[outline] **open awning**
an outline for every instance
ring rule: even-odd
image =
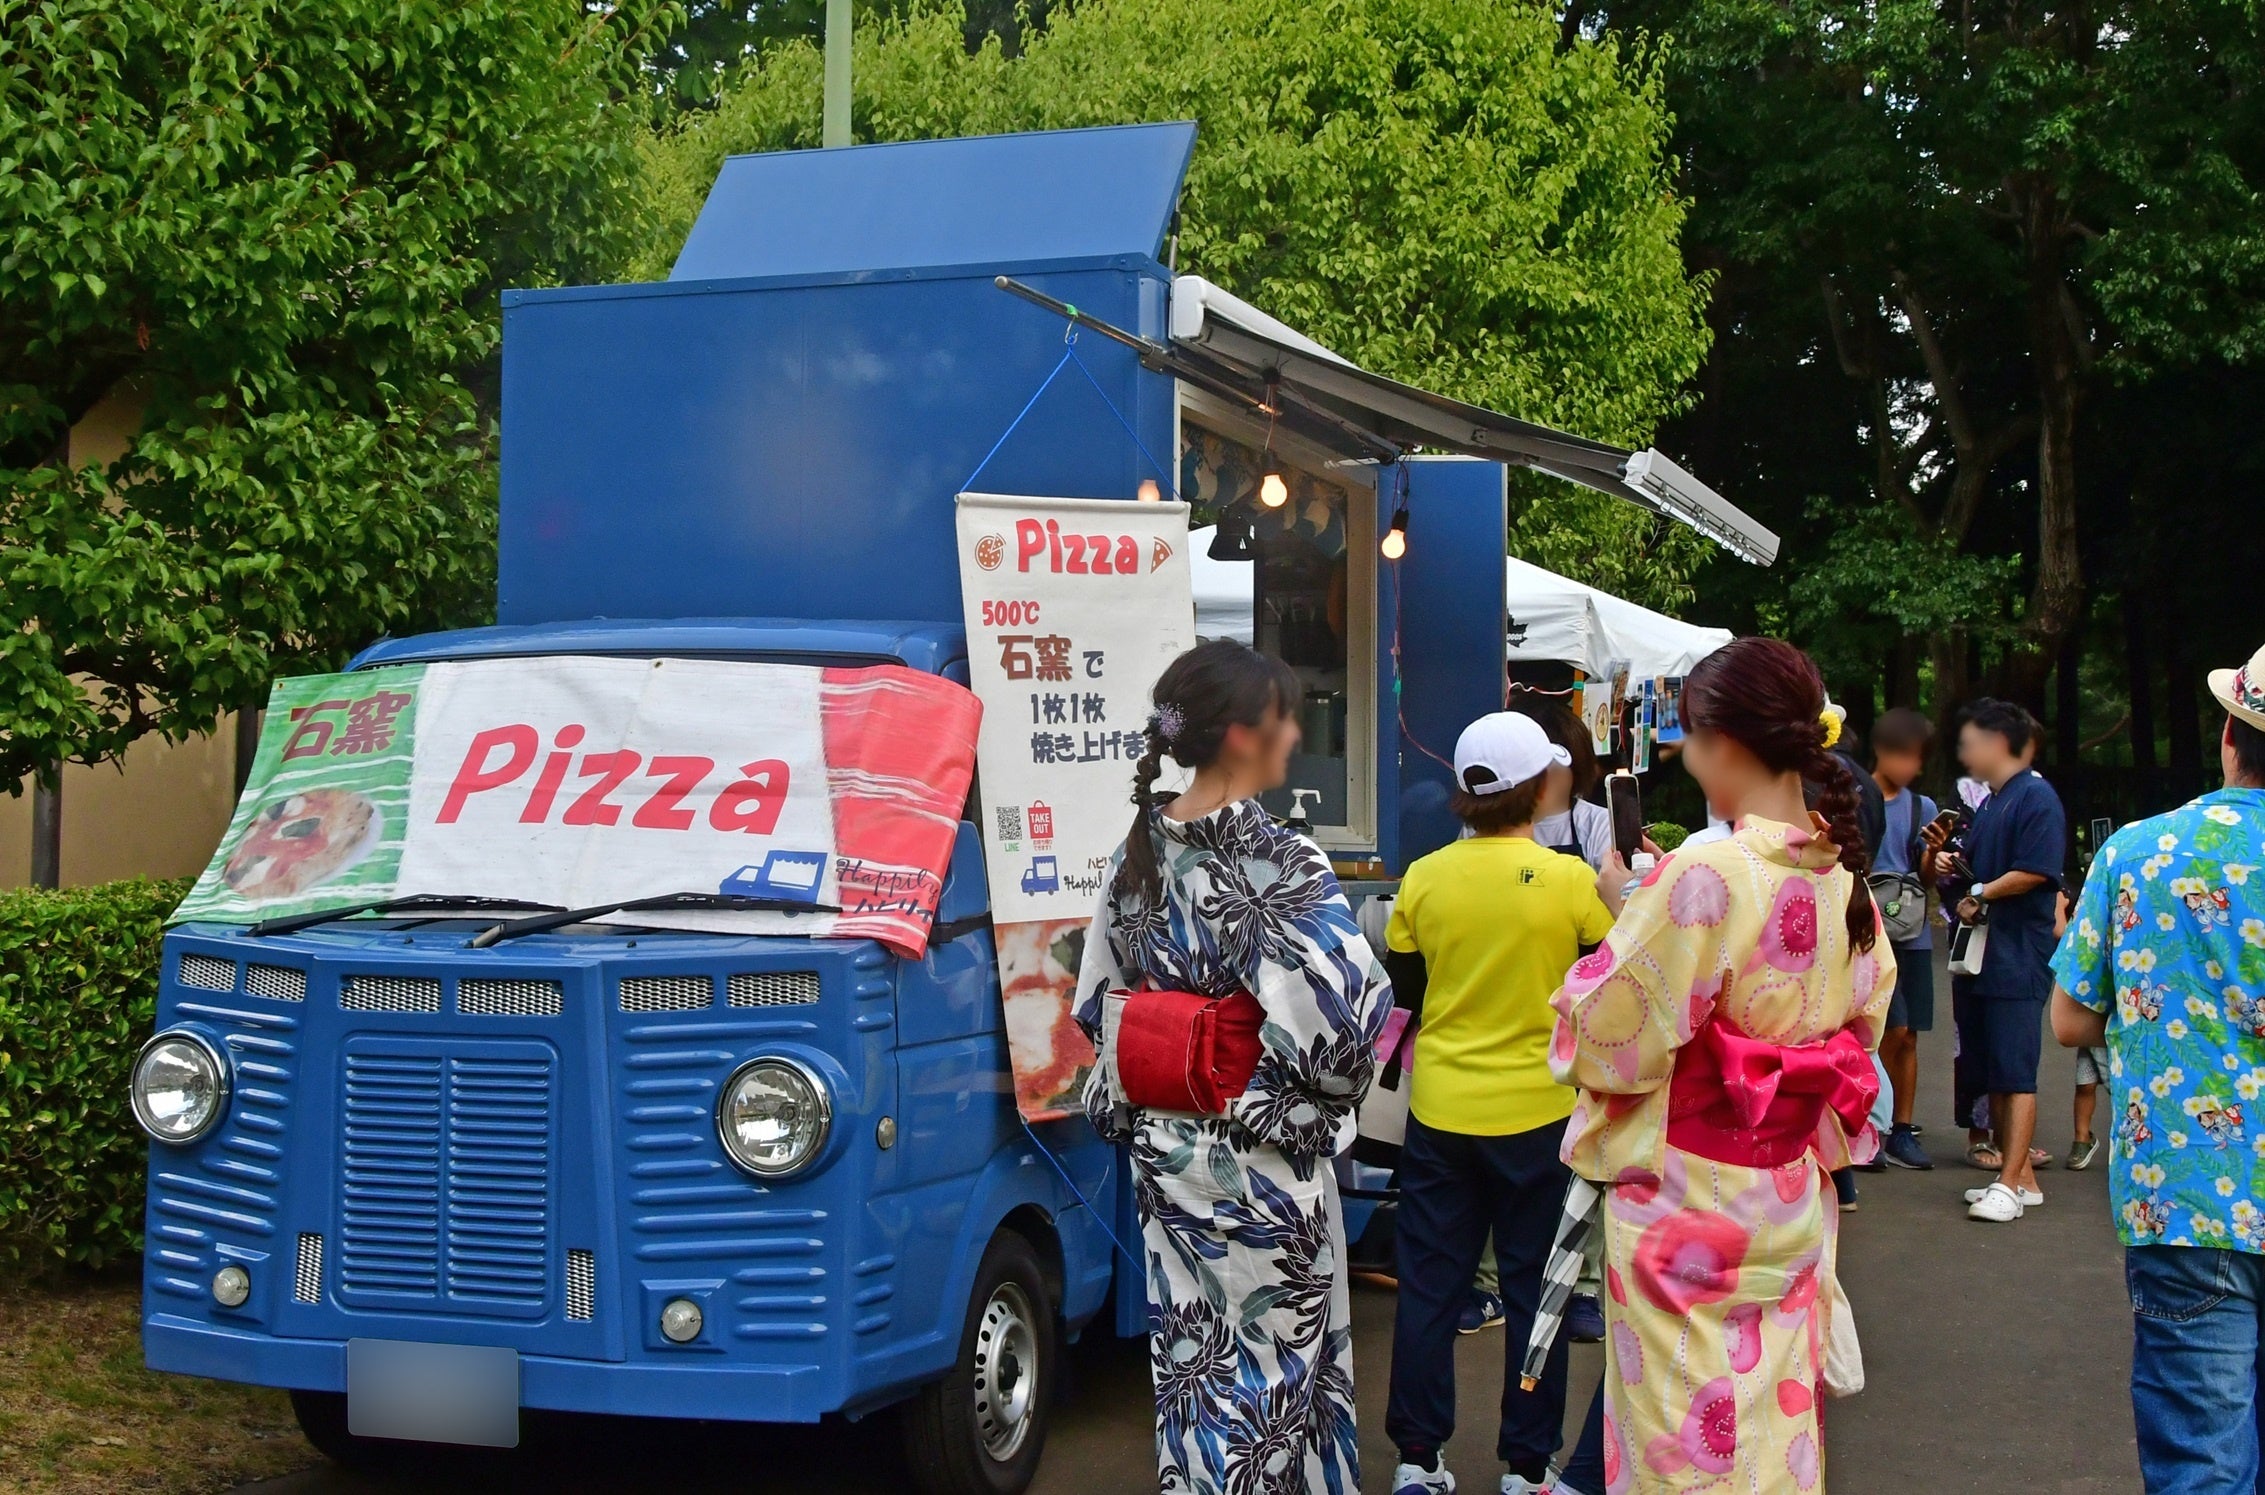
[[[1779,537],[1658,451],[1626,450],[1477,407],[1364,370],[1199,276],[1183,275],[1174,280],[1170,307],[1168,356],[1150,361],[1165,371],[1276,410],[1281,422],[1330,447],[1342,449],[1349,439],[1383,461],[1411,448],[1450,452],[1523,466],[1611,495],[1687,525],[1749,562],[1771,565],[1779,550]]]

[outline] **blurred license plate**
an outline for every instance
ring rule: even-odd
[[[517,1352],[513,1349],[357,1338],[347,1341],[348,1431],[357,1436],[513,1448],[519,1443],[520,1376]]]

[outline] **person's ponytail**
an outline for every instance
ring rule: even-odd
[[[1829,835],[1838,852],[1839,864],[1850,873],[1853,885],[1846,908],[1847,932],[1852,950],[1870,951],[1876,943],[1879,921],[1868,886],[1869,857],[1859,821],[1860,795],[1849,762],[1825,746],[1820,732],[1819,744],[1802,774],[1806,781],[1818,787],[1817,812],[1828,822]]]
[[[1124,843],[1124,851],[1112,890],[1117,897],[1135,899],[1145,906],[1153,906],[1161,891],[1161,875],[1153,832],[1150,827],[1151,799],[1167,748],[1156,719],[1151,717],[1145,732],[1145,751],[1136,764],[1132,797],[1136,812]]]

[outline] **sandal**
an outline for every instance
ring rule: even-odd
[[[2032,1169],[2048,1169],[2054,1164],[2054,1155],[2042,1147],[2031,1147],[2029,1157]]]
[[[2002,1154],[1994,1144],[1986,1142],[1969,1144],[1965,1151],[1965,1160],[1969,1166],[1988,1172],[2001,1172],[2003,1164]]]

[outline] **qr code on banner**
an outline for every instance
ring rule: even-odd
[[[1023,811],[1021,806],[994,806],[996,838],[1005,842],[1019,842],[1023,836]]]

